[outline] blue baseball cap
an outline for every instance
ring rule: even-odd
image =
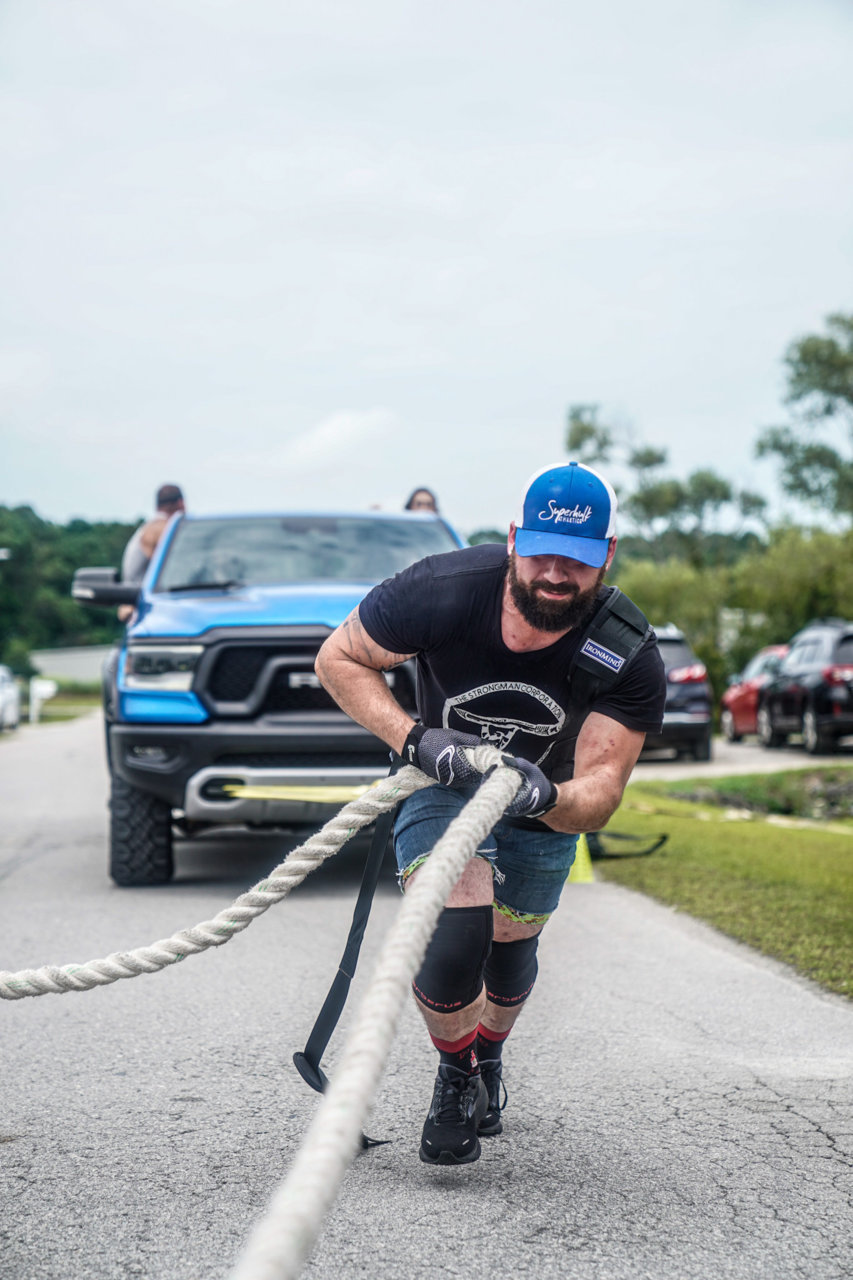
[[[612,486],[592,469],[576,461],[545,467],[532,476],[525,487],[520,518],[516,522],[515,549],[520,556],[555,555],[567,557],[597,568],[603,566],[607,557],[610,540],[615,534],[615,518],[618,502]]]

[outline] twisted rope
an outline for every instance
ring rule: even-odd
[[[294,1280],[318,1236],[325,1214],[334,1200],[344,1174],[360,1145],[360,1136],[399,1021],[400,1014],[447,897],[469,860],[514,796],[522,781],[518,772],[500,765],[500,753],[490,746],[476,747],[471,754],[478,769],[496,768],[449,827],[407,891],[397,918],[389,933],[334,1076],[288,1174],[273,1198],[268,1214],[255,1229],[231,1280]]]
[[[27,969],[16,972],[0,971],[0,999],[14,1000],[54,993],[86,990],[143,974],[156,972],[210,948],[223,945],[288,894],[325,860],[334,854],[359,830],[371,824],[378,816],[418,789],[434,784],[434,780],[413,767],[405,767],[395,775],[372,787],[361,797],[345,805],[324,827],[295,849],[269,875],[210,920],[180,931],[165,939],[129,952],[116,952],[103,959],[92,960],[85,963]]]
[[[361,1133],[413,979],[419,968],[448,895],[474,853],[514,797],[522,781],[518,771],[503,766],[500,752],[486,744],[468,752],[478,771],[493,770],[448,829],[414,879],[384,945],[371,982],[355,1020],[339,1066],[288,1175],[276,1193],[266,1218],[255,1228],[232,1280],[294,1280],[311,1250],[345,1172],[361,1144]],[[78,965],[0,973],[0,998],[9,999],[87,989],[158,970],[228,940],[289,893],[354,834],[418,789],[433,785],[433,780],[415,768],[408,767],[342,808],[321,830],[295,849],[268,876],[212,919],[146,947]]]

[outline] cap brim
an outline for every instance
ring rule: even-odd
[[[517,528],[515,542],[516,552],[522,557],[543,555],[548,556],[555,555],[570,558],[592,567],[599,568],[605,564],[611,540],[606,538],[600,539],[528,530]]]

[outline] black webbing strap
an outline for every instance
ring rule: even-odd
[[[579,706],[587,706],[616,681],[651,633],[651,628],[644,614],[617,587],[613,587],[587,626],[583,642],[572,661],[569,674],[573,702]]]
[[[322,1057],[342,1013],[356,968],[363,938],[379,878],[392,825],[394,809],[380,815],[374,824],[373,837],[364,868],[348,937],[339,966],[303,1051],[294,1053],[293,1062],[305,1082],[317,1092],[324,1092],[329,1080],[320,1064]],[[362,1133],[362,1147],[381,1145],[380,1141],[368,1138]],[[393,776],[403,763],[396,755],[388,776]]]

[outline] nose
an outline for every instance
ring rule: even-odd
[[[540,576],[553,583],[562,583],[573,579],[575,562],[561,556],[541,557],[542,562]]]

